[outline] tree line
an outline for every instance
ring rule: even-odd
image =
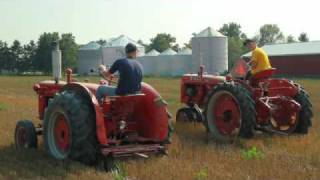
[[[16,40],[13,41],[12,45],[8,45],[5,41],[0,41],[0,72],[20,74],[27,72],[40,72],[46,74],[50,74],[52,67],[51,58],[52,46],[53,42],[59,42],[62,53],[62,64],[63,68],[69,67],[76,68],[76,60],[78,48],[79,48],[75,41],[75,37],[70,33],[61,34],[61,36],[56,32],[51,33],[45,33],[41,34],[37,42],[31,40],[28,44],[22,45],[20,41]]]
[[[3,72],[16,73],[21,74],[25,72],[40,72],[48,75],[51,71],[51,59],[52,43],[58,40],[62,54],[62,64],[63,68],[70,67],[76,70],[76,64],[77,54],[79,47],[75,40],[75,36],[71,33],[65,33],[60,35],[56,32],[51,33],[42,33],[36,42],[33,40],[23,46],[17,39],[10,45],[3,41],[0,41],[0,73]],[[219,32],[228,37],[228,56],[229,66],[231,67],[240,56],[248,51],[242,44],[244,39],[248,38],[246,34],[242,30],[240,24],[232,22],[227,24],[223,24],[218,30]],[[266,44],[281,43],[305,42],[309,41],[307,33],[302,33],[296,38],[292,35],[285,36],[276,24],[266,24],[261,26],[257,35],[250,38],[256,40],[261,47]],[[176,51],[186,47],[192,48],[191,40],[183,45],[182,47],[176,42],[176,38],[170,34],[166,33],[160,33],[150,39],[150,43],[145,43],[140,40],[137,42],[144,46],[147,52],[153,49],[162,52],[169,48],[171,48]],[[95,41],[102,45],[108,41],[102,39]]]

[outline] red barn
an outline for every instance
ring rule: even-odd
[[[272,65],[275,68],[277,68],[277,74],[284,75],[303,76],[307,75],[308,76],[320,76],[320,41],[312,41],[310,42],[284,43],[278,44],[274,44],[266,45],[262,47],[268,55]],[[250,57],[252,53],[248,53],[242,56],[245,57]]]

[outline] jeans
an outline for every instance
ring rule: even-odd
[[[101,103],[103,98],[106,96],[115,96],[116,94],[116,87],[114,86],[103,85],[99,86],[96,92],[96,96],[98,101],[100,102],[98,103]]]

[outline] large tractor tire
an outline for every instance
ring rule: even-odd
[[[296,84],[296,85],[299,89],[299,91],[297,95],[294,99],[301,105],[301,109],[298,116],[298,123],[296,128],[294,132],[300,134],[307,134],[309,129],[312,125],[312,118],[313,116],[312,105],[309,99],[309,95],[308,94],[300,85]]]
[[[168,121],[168,131],[167,136],[163,142],[161,143],[164,144],[171,144],[172,136],[174,132],[174,128],[173,124],[172,115],[168,112],[167,111]]]
[[[97,151],[97,144],[95,122],[95,114],[89,100],[81,95],[71,91],[64,91],[58,94],[50,101],[45,113],[44,124],[44,141],[47,152],[56,159],[65,159],[69,158],[90,165],[96,163]]]
[[[18,149],[36,149],[37,147],[37,136],[36,129],[32,121],[28,120],[21,120],[16,124],[15,133],[15,147]]]
[[[254,134],[254,130],[256,122],[256,117],[255,104],[250,92],[246,89],[240,85],[236,84],[232,82],[224,82],[216,85],[208,95],[206,107],[204,112],[205,124],[207,128],[209,138],[221,142],[225,143],[230,142],[236,137],[251,138]]]

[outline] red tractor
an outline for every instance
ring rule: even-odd
[[[313,113],[308,93],[298,84],[286,79],[273,78],[271,77],[274,73],[276,69],[270,69],[256,74],[249,80],[244,80],[243,76],[246,72],[245,61],[243,60],[238,63],[233,74],[241,74],[237,76],[217,76],[204,74],[202,65],[198,74],[185,74],[181,80],[181,100],[186,106],[178,110],[176,115],[177,122],[182,121],[190,121],[203,123],[207,130],[208,136],[220,142],[229,142],[237,136],[248,138],[253,137],[255,130],[258,130],[287,135],[292,133],[307,134],[312,122]]]
[[[102,104],[99,104],[95,96],[99,84],[75,82],[71,76],[72,71],[67,69],[67,82],[43,81],[34,85],[34,91],[38,94],[40,123],[36,128],[30,120],[18,121],[15,132],[15,143],[17,148],[37,148],[37,135],[43,135],[43,138],[46,151],[54,158],[63,160],[68,158],[82,162],[89,165],[95,164],[101,161],[104,168],[109,169],[113,159],[119,157],[128,157],[132,156],[145,157],[149,154],[166,154],[167,146],[170,142],[169,138],[171,131],[171,127],[169,123],[170,118],[168,112],[166,103],[155,89],[146,83],[142,83],[142,87],[141,94],[137,94],[124,96],[109,96],[105,97]]]

